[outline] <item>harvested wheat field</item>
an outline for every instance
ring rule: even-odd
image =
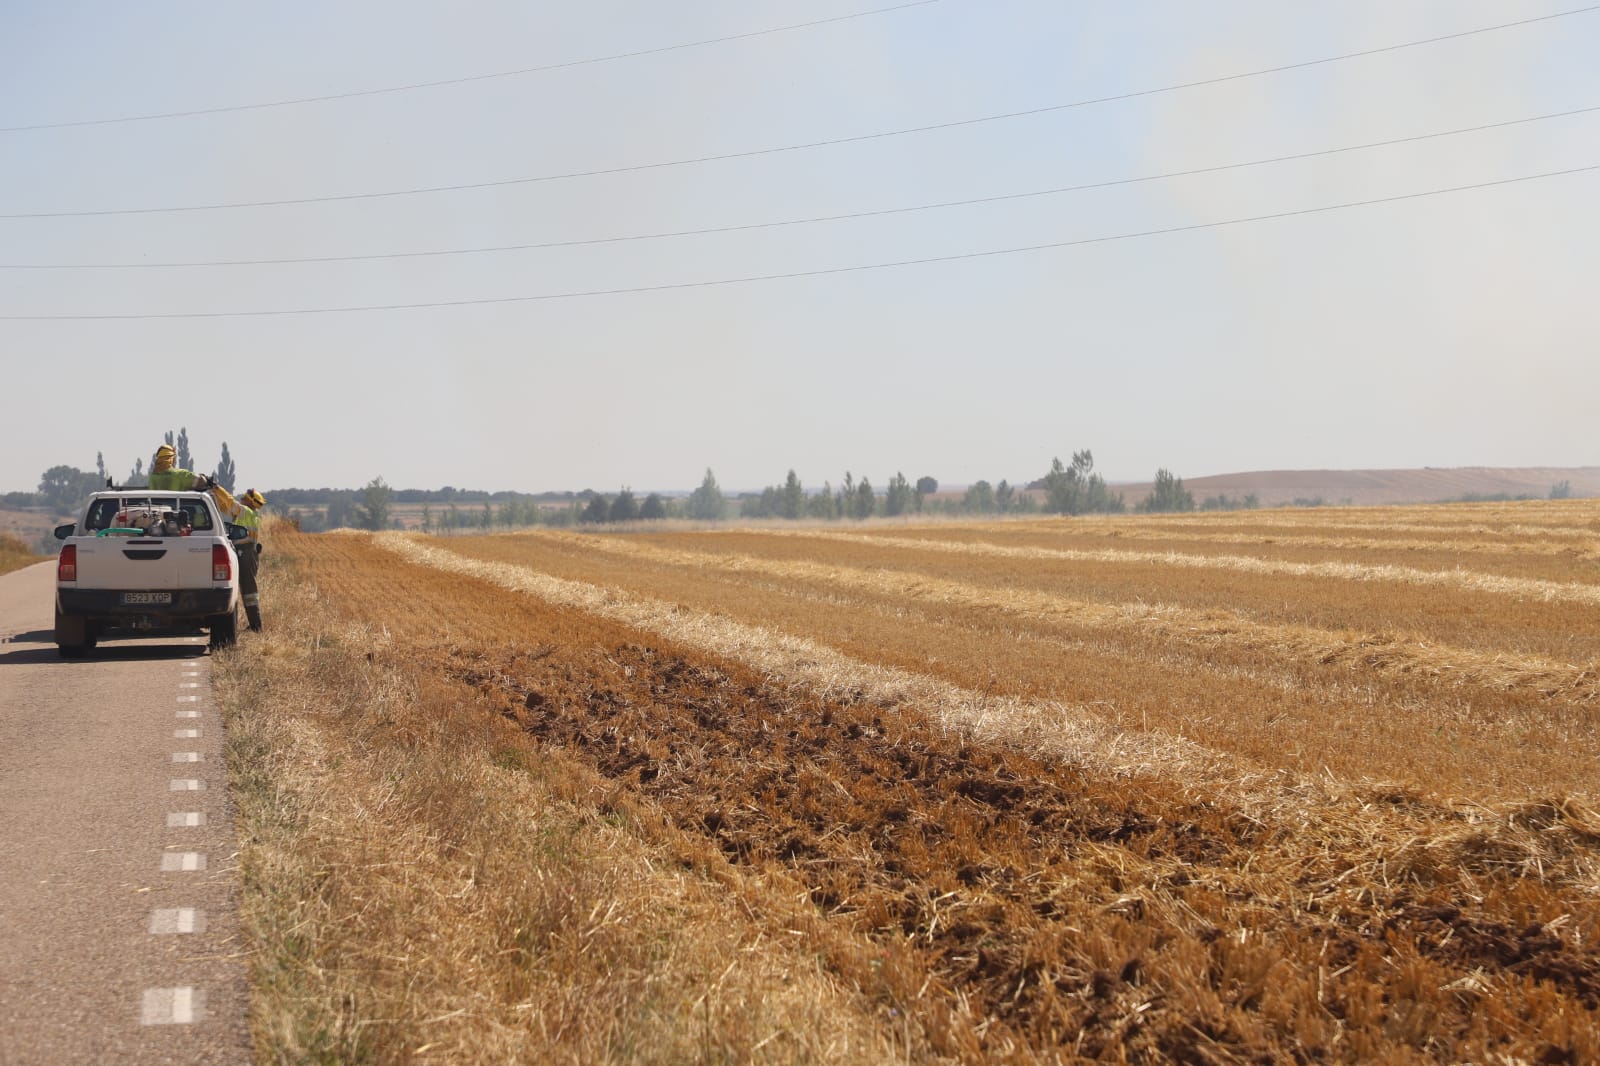
[[[258,1043],[271,1057],[390,1061],[1159,1062],[1590,1062],[1600,1051],[1600,505],[1560,502],[1208,516],[427,538],[407,533],[308,536],[275,529],[266,581],[273,631],[222,658],[241,810],[256,966]]]

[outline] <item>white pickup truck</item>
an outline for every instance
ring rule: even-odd
[[[247,535],[240,527],[227,525],[208,493],[109,488],[91,496],[81,521],[57,527],[54,535],[64,542],[58,560],[55,614],[55,640],[62,658],[82,658],[108,630],[130,630],[141,635],[193,634],[206,629],[211,648],[231,645],[236,639],[240,595],[237,585],[239,565],[233,541]]]

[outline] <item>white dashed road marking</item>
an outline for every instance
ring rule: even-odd
[[[188,696],[181,696],[177,697],[177,702],[199,702],[199,696],[190,695]]]
[[[206,822],[205,814],[201,812],[175,812],[167,814],[167,828],[193,827],[204,826]]]
[[[174,752],[172,755],[172,762],[176,763],[197,762],[203,761],[202,753],[196,752]]]
[[[152,911],[149,929],[151,935],[168,935],[191,934],[204,931],[206,922],[204,913],[193,908],[163,908]]]
[[[197,689],[202,686],[197,682],[184,682],[177,685],[181,689]]]
[[[201,736],[201,729],[180,729],[174,731],[173,736],[178,739],[195,739]]]
[[[205,787],[204,781],[199,779],[172,779],[169,783],[169,791],[175,792],[188,791],[202,791]]]
[[[144,990],[140,1022],[143,1025],[192,1024],[204,1017],[204,993],[191,987],[157,988]]]
[[[195,710],[180,710],[174,713],[176,717],[182,719],[197,719],[202,716],[202,712]]]
[[[162,855],[161,868],[163,872],[183,872],[202,871],[207,868],[206,855],[202,853],[188,852],[167,852]]]

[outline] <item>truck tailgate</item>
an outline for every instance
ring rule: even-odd
[[[209,588],[213,586],[212,557],[213,539],[182,537],[78,538],[76,588],[81,589],[117,589],[140,590]]]

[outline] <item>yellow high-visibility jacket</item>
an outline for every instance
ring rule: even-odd
[[[222,485],[213,485],[210,491],[227,521],[245,528],[249,531],[248,543],[255,545],[260,544],[260,520],[256,511],[237,500]]]
[[[160,472],[152,472],[149,476],[149,488],[153,490],[178,491],[190,491],[194,489],[197,476],[194,472],[179,468],[174,468]]]

